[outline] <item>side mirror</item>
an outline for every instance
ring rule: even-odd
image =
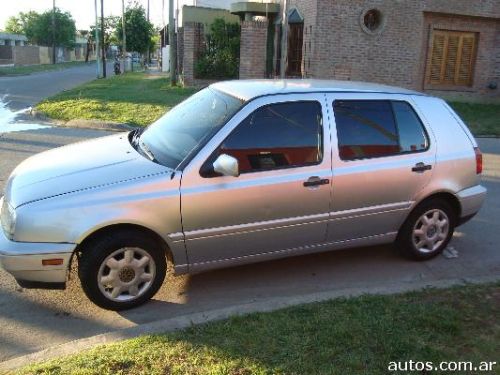
[[[221,174],[225,176],[230,176],[237,177],[240,175],[239,168],[238,160],[230,155],[224,154],[220,154],[213,164],[214,171]]]

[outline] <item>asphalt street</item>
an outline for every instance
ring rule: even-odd
[[[150,303],[135,309],[118,313],[100,309],[89,302],[84,295],[74,270],[66,291],[30,290],[19,288],[13,278],[0,270],[0,361],[72,340],[140,324],[196,312],[200,312],[235,305],[264,301],[277,297],[288,297],[328,291],[357,288],[370,288],[377,289],[398,285],[462,278],[466,279],[487,276],[500,276],[500,252],[498,246],[500,238],[500,225],[497,218],[500,208],[500,139],[479,139],[485,160],[484,183],[489,191],[486,203],[478,216],[457,230],[450,246],[459,252],[456,258],[441,256],[426,262],[414,262],[401,258],[391,246],[372,247],[309,255],[228,269],[218,270],[202,274],[177,276],[169,275],[161,290]],[[52,128],[3,134],[0,139],[0,188],[3,189],[6,179],[17,164],[34,153],[73,142],[104,135],[103,132],[81,129]]]
[[[96,78],[96,67],[95,62],[87,64],[56,71],[41,72],[23,76],[0,77],[0,99],[6,95],[6,100],[11,110],[19,110],[27,108],[34,105],[43,99],[58,93],[64,90],[68,90],[81,84]],[[108,75],[112,73],[112,64],[107,64]]]

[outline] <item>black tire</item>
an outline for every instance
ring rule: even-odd
[[[416,260],[426,260],[434,257],[439,254],[445,249],[452,237],[457,221],[457,214],[454,208],[446,201],[442,199],[436,198],[421,202],[411,213],[399,231],[396,241],[396,245],[398,249],[405,257]],[[429,213],[435,210],[439,210],[447,216],[449,223],[445,238],[435,243],[436,248],[429,249],[430,246],[421,249],[417,248],[415,241],[423,239],[414,234],[414,229],[418,230],[417,225],[425,213]],[[445,230],[438,227],[435,229],[442,232],[436,233],[444,235]],[[445,218],[440,216],[443,220]]]
[[[138,306],[144,303],[153,297],[161,286],[165,278],[167,267],[165,252],[161,248],[155,240],[145,234],[138,232],[117,231],[92,239],[85,244],[81,250],[80,255],[78,272],[82,287],[85,293],[90,300],[97,305],[105,309],[118,311]],[[136,297],[130,294],[128,298],[133,298],[128,300],[118,301],[106,295],[106,290],[101,290],[98,280],[98,276],[102,265],[108,267],[102,264],[110,255],[125,248],[136,248],[142,251],[150,257],[147,267],[154,267],[154,275],[148,283],[141,284],[144,288],[144,291]],[[132,278],[136,278],[135,273],[132,272]],[[148,284],[146,288],[143,284]]]

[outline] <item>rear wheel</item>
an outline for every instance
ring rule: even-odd
[[[440,199],[433,199],[424,202],[415,208],[401,228],[396,242],[399,249],[404,255],[413,259],[422,260],[431,258],[442,252],[448,244],[453,234],[457,219],[455,211],[449,203]]]
[[[103,308],[113,310],[121,310],[137,306],[152,298],[161,286],[166,275],[166,261],[164,253],[155,241],[140,233],[117,232],[88,242],[83,248],[79,262],[79,275],[83,289],[89,299],[97,305]]]

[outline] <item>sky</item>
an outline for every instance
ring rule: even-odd
[[[89,29],[90,25],[95,23],[95,0],[55,0],[56,6],[63,10],[71,13],[76,23],[77,29]],[[52,8],[52,0],[2,0],[0,8],[0,30],[4,28],[5,23],[10,16],[14,16],[21,12],[26,12],[31,10],[42,12]],[[163,26],[162,15],[162,2],[164,1],[165,5],[165,23],[168,23],[168,0],[150,0],[150,21],[157,26]],[[174,0],[174,4],[179,4],[179,8],[183,5],[192,5],[196,2],[198,6],[223,7],[227,7],[231,0]],[[105,16],[113,15],[117,16],[121,15],[122,0],[104,0],[104,12]],[[146,8],[148,0],[137,0]],[[98,0],[98,6],[100,10],[100,0]],[[125,0],[126,5],[130,0]]]

